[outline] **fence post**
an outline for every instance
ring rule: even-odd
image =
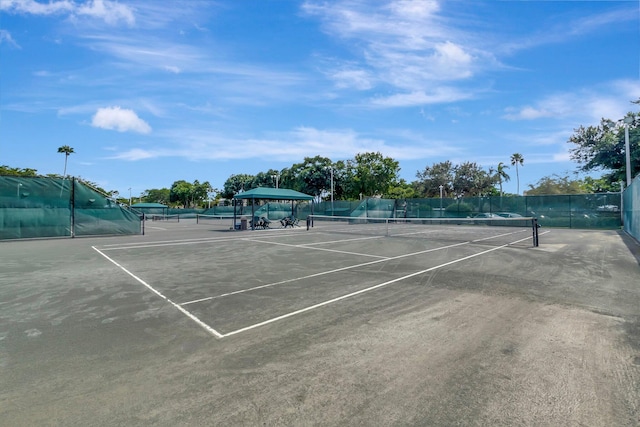
[[[75,238],[75,177],[72,177],[71,182],[70,200],[71,214],[70,222],[71,222],[70,226],[70,230],[71,238]],[[63,179],[63,184],[64,182],[64,177]]]

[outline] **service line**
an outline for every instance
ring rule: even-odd
[[[335,298],[298,310],[258,323],[223,334],[222,338],[241,333],[253,329],[315,309],[346,299],[371,291],[432,271],[473,258],[479,256],[504,248],[510,245],[530,239],[530,236],[510,243],[499,246],[474,254],[454,260],[398,278]]]
[[[285,280],[240,290],[194,300],[186,301],[180,304],[183,306],[212,300],[234,295],[240,294],[293,282],[335,273],[388,261],[409,257],[469,244],[498,237],[503,237],[514,233],[507,233],[499,235],[475,240],[456,243],[449,245],[391,257],[386,257],[376,256],[381,259],[367,262],[316,273],[309,275]],[[320,243],[302,244],[295,245],[276,242],[262,241],[258,239],[252,239],[253,242],[285,246],[291,247],[334,252],[362,256],[374,256],[372,255],[312,247],[310,246]],[[342,241],[324,242],[325,243],[339,243]],[[522,241],[527,239],[523,239],[516,242],[510,243],[505,246]],[[346,239],[347,242],[355,239]]]
[[[468,244],[472,242],[461,242],[441,247],[429,249],[417,252],[390,257],[353,265],[316,273],[309,275],[258,286],[218,295],[184,302],[179,305],[187,305],[211,300],[233,295],[245,293],[257,290],[284,284],[335,273],[348,270],[376,264],[382,262],[413,256]],[[296,247],[307,247],[303,245],[290,245]]]

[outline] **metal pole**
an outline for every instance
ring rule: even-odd
[[[624,119],[625,125],[625,143],[626,165],[626,182],[627,188],[631,183],[631,165],[630,154],[629,131],[629,125],[631,121],[629,117]]]
[[[625,187],[623,182],[621,180],[620,182],[620,208],[621,224],[624,225],[624,191]]]
[[[331,179],[331,204],[332,216],[335,215],[334,210],[334,181],[333,168],[330,169]]]
[[[71,237],[74,238],[75,236],[75,177],[73,177],[71,183],[70,207],[71,209],[71,231],[70,229]]]
[[[442,213],[443,201],[442,202],[443,196],[443,185],[441,185],[439,186],[440,194],[440,217],[442,217]]]

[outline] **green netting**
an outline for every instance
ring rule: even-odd
[[[640,242],[640,175],[635,178],[631,184],[624,192],[624,201],[623,205],[624,213],[624,228],[626,232],[635,237]]]
[[[290,202],[270,202],[266,203],[255,209],[254,215],[258,217],[265,217],[269,219],[280,219],[292,215],[292,210],[295,212],[296,201],[292,204],[291,200]]]
[[[234,212],[234,206],[215,206],[210,208],[209,208],[204,211],[203,214],[210,215],[231,216],[233,216]]]
[[[554,227],[604,229],[621,228],[621,193],[601,193],[596,194],[526,196],[454,198],[408,199],[388,199],[372,198],[356,202],[357,206],[349,212],[340,212],[342,216],[377,218],[460,218],[496,215],[506,217],[537,217],[541,226]],[[321,202],[316,212],[327,211],[330,202]]]
[[[140,234],[141,229],[139,216],[125,209],[116,202],[77,180],[54,178],[0,176],[0,239],[40,238],[45,237],[66,237],[96,235]]]

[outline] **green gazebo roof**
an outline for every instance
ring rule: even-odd
[[[237,194],[232,198],[237,199],[257,199],[280,200],[313,200],[313,196],[289,189],[277,188],[267,188],[259,187]]]

